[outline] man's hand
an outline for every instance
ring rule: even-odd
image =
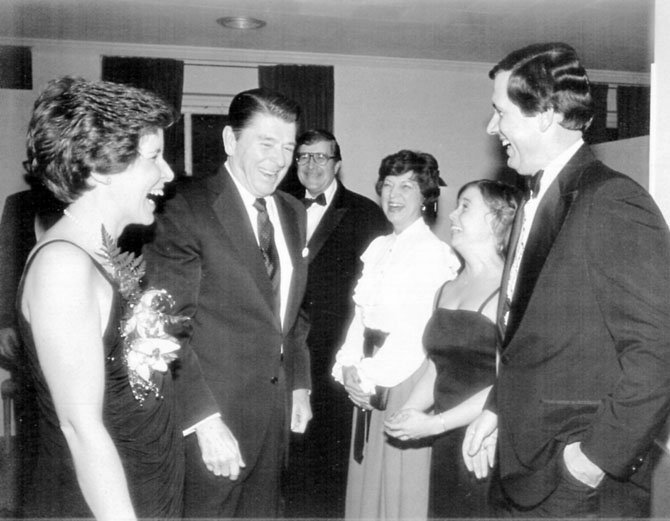
[[[462,450],[463,455],[466,466],[470,472],[474,472],[478,480],[489,475],[489,469],[494,466],[498,431],[497,428],[498,419],[496,414],[485,409],[468,427],[465,434]]]
[[[564,462],[567,469],[574,478],[592,488],[596,488],[600,483],[604,477],[605,473],[582,452],[580,442],[575,442],[565,446],[563,454]]]
[[[312,413],[309,396],[309,391],[306,389],[297,389],[293,391],[292,399],[291,431],[297,433],[304,433],[308,423],[312,417]]]
[[[245,467],[236,438],[224,423],[219,416],[215,416],[198,425],[196,429],[196,433],[202,456],[203,461],[210,472],[217,476],[223,476],[228,477],[232,480],[236,480],[239,476],[241,467]]]
[[[353,366],[344,366],[342,370],[344,385],[345,389],[349,395],[350,400],[357,406],[363,409],[371,410],[373,409],[370,403],[371,394],[364,391],[361,386],[361,380],[358,374],[357,369]]]

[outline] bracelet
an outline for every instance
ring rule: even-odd
[[[437,416],[439,419],[442,426],[442,432],[446,432],[447,430],[447,425],[445,420],[442,414],[437,414]]]

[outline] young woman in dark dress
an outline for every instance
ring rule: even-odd
[[[161,195],[165,183],[174,177],[163,157],[163,130],[174,121],[173,110],[152,93],[116,84],[64,78],[50,82],[35,104],[28,135],[28,173],[68,205],[63,216],[41,238],[29,256],[17,296],[19,320],[37,396],[39,412],[38,455],[26,495],[22,499],[24,517],[120,519],[180,517],[182,509],[183,457],[180,433],[176,427],[172,375],[167,366],[179,344],[164,329],[168,298],[161,292],[141,294],[138,283],[142,271],[122,259],[112,244],[129,223],[152,224],[155,204],[150,197]],[[105,249],[102,229],[109,235]],[[152,316],[159,318],[146,328]]]
[[[435,436],[431,465],[429,518],[491,518],[488,501],[488,481],[478,481],[464,466],[461,449],[465,428],[481,411],[496,374],[496,313],[506,247],[519,198],[518,190],[497,181],[481,180],[465,184],[458,193],[458,207],[450,215],[453,247],[464,261],[464,267],[455,280],[447,282],[438,292],[435,308],[424,333],[424,346],[430,360],[429,368],[417,384],[403,407],[385,424],[387,434],[402,440]]]

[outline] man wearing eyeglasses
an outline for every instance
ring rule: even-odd
[[[310,351],[312,375],[312,404],[314,417],[304,436],[294,436],[291,442],[288,472],[286,478],[286,517],[344,517],[344,501],[351,426],[351,406],[341,386],[335,384],[330,376],[334,355],[342,342],[353,314],[351,295],[361,270],[360,256],[374,237],[388,232],[388,223],[379,206],[373,201],[346,189],[339,178],[342,161],[339,144],[330,132],[323,130],[308,130],[297,139],[295,158],[298,178],[304,190],[293,194],[304,201],[307,213],[307,237],[309,253],[308,281],[303,306],[308,315],[311,326],[307,342]]]

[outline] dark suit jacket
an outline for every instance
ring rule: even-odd
[[[360,256],[374,238],[388,232],[390,226],[381,208],[374,202],[345,188],[338,179],[338,187],[333,200],[319,223],[308,244],[309,252],[309,272],[306,292],[303,304],[309,318],[311,327],[308,341],[311,351],[312,373],[314,377],[325,378],[326,382],[313,381],[315,385],[331,382],[330,371],[334,362],[334,354],[342,342],[353,313],[352,291],[362,271]]]
[[[11,328],[18,332],[18,321],[16,301],[18,287],[28,255],[36,243],[35,224],[37,218],[45,230],[54,224],[62,215],[62,211],[65,205],[57,200],[44,190],[31,189],[15,193],[6,198],[0,226],[0,329]],[[18,455],[17,498],[21,496],[30,480],[37,454],[38,416],[36,399],[26,354],[21,345],[4,346],[13,350],[12,356],[5,357],[0,354],[0,366],[10,371],[15,387],[13,398],[17,433],[15,450]]]
[[[220,411],[226,424],[237,438],[248,470],[253,469],[265,435],[277,386],[282,345],[287,383],[287,407],[291,402],[291,390],[310,387],[309,356],[305,340],[308,328],[299,312],[307,277],[307,258],[303,256],[305,241],[305,214],[303,206],[289,195],[279,192],[274,195],[283,231],[293,263],[293,274],[283,328],[273,312],[271,283],[240,195],[224,166],[216,175],[197,180],[180,187],[175,197],[167,202],[164,213],[158,216],[155,240],[144,248],[147,265],[147,282],[151,286],[167,289],[175,299],[178,312],[192,317],[192,333],[176,369],[176,382],[183,427],[189,427],[213,413]]]
[[[558,484],[563,446],[580,440],[585,455],[612,477],[649,486],[649,464],[645,462],[653,440],[668,415],[670,394],[670,238],[665,221],[649,195],[631,179],[612,170],[596,160],[587,146],[582,147],[563,169],[540,203],[519,269],[517,288],[504,339],[498,379],[488,405],[499,413],[499,470],[505,492],[518,504],[532,506],[548,496]]]
[[[41,225],[45,230],[54,224],[62,215],[62,211],[65,205],[54,198],[44,190],[29,189],[12,194],[5,199],[0,229],[0,328],[14,328],[18,333],[18,324],[16,308],[16,300],[18,287],[22,274],[25,262],[30,252],[36,243],[35,226],[36,218],[40,220]],[[19,359],[6,359],[0,354],[0,365],[18,376],[15,371],[21,368],[23,362]],[[16,352],[15,357],[23,356],[21,352]]]
[[[17,321],[15,303],[16,294],[25,262],[30,252],[36,243],[35,228],[36,215],[41,219],[43,228],[47,229],[61,216],[64,205],[41,191],[25,190],[10,195],[5,200],[0,227],[0,327],[16,327]]]

